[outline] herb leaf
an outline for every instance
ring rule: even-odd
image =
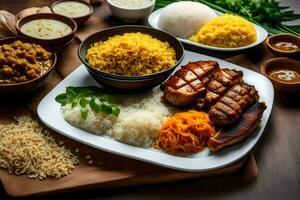
[[[82,119],[86,119],[88,114],[89,110],[87,107],[88,104],[90,106],[91,110],[97,113],[101,113],[110,114],[116,117],[118,117],[120,112],[120,110],[115,103],[117,101],[116,100],[109,92],[102,88],[94,87],[96,86],[78,87],[70,86],[66,88],[66,93],[61,94],[56,97],[55,100],[63,106],[68,105],[66,104],[71,104],[72,109],[73,108],[79,105],[81,108],[80,110]]]
[[[78,104],[78,98],[73,98],[72,100],[71,107],[73,108],[77,106]]]
[[[88,110],[87,109],[82,107],[80,111],[81,113],[81,118],[85,120],[86,120],[88,114]]]
[[[86,107],[87,103],[88,105],[90,101],[84,97],[81,97],[79,103],[82,107]]]
[[[112,114],[113,112],[112,106],[111,106],[104,102],[102,105],[102,111],[106,113],[107,114]]]
[[[62,93],[64,94],[61,94],[57,96],[56,95],[55,101],[56,101],[61,104],[64,105],[66,105],[68,102],[67,94],[66,93]]]
[[[98,112],[102,111],[102,102],[98,101],[100,100],[96,98],[93,98],[90,102],[90,104],[89,104],[92,110],[96,112],[96,113],[100,113]]]
[[[76,96],[76,93],[74,87],[67,87],[66,90],[67,95],[72,96]]]
[[[118,117],[120,113],[120,109],[118,107],[114,106],[112,108],[112,114],[116,117]]]

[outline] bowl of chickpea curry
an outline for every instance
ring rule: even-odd
[[[56,54],[47,47],[39,44],[34,40],[29,39],[24,37],[11,37],[11,38],[0,39],[0,92],[26,92],[31,91],[37,88],[42,85],[49,76],[54,68],[57,58]]]

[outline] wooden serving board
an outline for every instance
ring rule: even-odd
[[[16,197],[38,195],[42,195],[88,189],[97,188],[103,188],[162,183],[199,177],[208,176],[218,176],[231,174],[240,171],[237,179],[246,183],[254,179],[257,174],[257,169],[255,160],[252,154],[227,167],[217,170],[198,173],[177,171],[135,160],[103,152],[98,150],[74,141],[54,132],[51,132],[58,141],[63,141],[66,146],[74,152],[77,147],[79,151],[76,155],[80,157],[80,163],[71,174],[62,178],[57,180],[51,178],[41,181],[37,179],[30,179],[25,175],[21,176],[11,175],[4,169],[0,169],[0,179],[7,194]],[[13,120],[12,116],[25,115],[30,115],[30,111],[25,107],[20,106],[9,109],[1,109],[0,123],[7,123]],[[94,164],[87,164],[91,159]],[[92,158],[87,160],[87,156]]]
[[[256,178],[257,174],[257,166],[252,153],[244,158],[229,166],[216,170],[196,173],[194,172],[184,172],[165,168],[151,164],[123,157],[104,152],[72,140],[48,129],[57,141],[64,141],[63,145],[70,149],[73,153],[77,148],[80,152],[76,153],[80,160],[80,164],[73,170],[72,174],[57,180],[51,178],[41,181],[37,179],[29,179],[26,175],[18,176],[9,174],[5,169],[0,169],[0,180],[7,194],[14,197],[32,196],[41,195],[54,194],[79,190],[98,188],[118,187],[150,184],[163,183],[194,178],[212,176],[222,176],[235,173],[238,175],[232,176],[227,176],[230,180],[238,182],[238,184],[245,184]],[[33,112],[28,107],[20,105],[21,106],[9,106],[5,108],[0,108],[0,123],[9,123],[14,122],[14,116],[26,115],[35,117]],[[92,164],[87,163],[92,160]]]
[[[189,173],[166,169],[164,168],[128,159],[121,158],[116,156],[107,155],[101,151],[96,154],[103,157],[98,159],[103,161],[102,166],[91,166],[85,163],[84,164],[84,159],[81,159],[81,164],[75,168],[72,174],[58,180],[52,179],[47,179],[43,181],[35,179],[30,179],[25,176],[20,176],[10,175],[4,170],[0,170],[0,179],[6,192],[10,196],[17,197],[32,196],[63,193],[78,190],[117,187],[139,185],[162,183],[207,176],[218,176],[231,174],[238,171],[245,164],[244,170],[240,173],[239,178],[235,177],[235,181],[240,178],[239,182],[244,182],[244,184],[252,180],[256,177],[256,164],[254,158],[250,156],[246,163],[244,159],[228,167],[215,171],[199,173]]]
[[[29,179],[26,175],[21,176],[11,175],[4,169],[0,169],[0,180],[4,188],[8,195],[16,197],[36,195],[41,195],[95,188],[103,188],[151,184],[168,182],[193,178],[208,176],[221,176],[235,173],[235,176],[226,176],[226,178],[238,184],[244,184],[256,178],[257,174],[257,166],[254,157],[251,153],[246,157],[229,166],[217,170],[197,173],[193,172],[184,172],[173,170],[131,159],[107,153],[90,147],[69,139],[63,136],[58,133],[52,132],[54,137],[58,140],[64,141],[64,145],[72,150],[73,153],[76,148],[80,149],[78,155],[80,159],[80,163],[71,174],[58,180],[52,179],[47,179],[43,181],[35,179]],[[55,71],[43,87],[33,93],[20,97],[19,96],[6,98],[1,96],[0,101],[0,123],[5,123],[12,122],[14,116],[26,115],[30,115],[37,118],[36,111],[37,106],[41,99],[65,77],[77,67],[80,63],[77,54],[78,43],[90,33],[95,31],[96,24],[100,22],[102,28],[107,25],[100,21],[94,15],[88,23],[92,30],[87,30],[83,28],[78,33],[77,38],[65,49],[59,55],[59,61]],[[244,56],[240,55],[225,60],[235,63],[238,63],[244,66],[254,65]],[[87,156],[91,156],[91,160],[93,160],[93,164],[89,166]]]

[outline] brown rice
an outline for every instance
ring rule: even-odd
[[[0,167],[7,169],[9,173],[13,173],[17,175],[25,174],[32,178],[39,178],[41,181],[47,177],[61,178],[60,177],[70,174],[71,172],[79,162],[78,158],[72,154],[70,150],[56,144],[55,139],[34,120],[31,117],[23,116],[16,119],[18,123],[0,124]]]

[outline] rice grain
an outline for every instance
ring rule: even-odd
[[[95,69],[109,73],[128,76],[132,76],[147,75],[160,72],[168,69],[176,64],[176,54],[174,49],[170,46],[168,42],[163,42],[149,35],[140,33],[126,33],[122,35],[117,35],[109,38],[107,41],[94,43],[87,51],[86,58],[89,64]]]
[[[59,146],[51,135],[38,124],[38,122],[27,116],[16,118],[17,123],[4,124],[0,124],[0,167],[8,170],[9,173],[19,175],[27,174],[29,178],[36,178],[43,180],[48,177],[53,177],[57,179],[63,176],[70,174],[75,167],[79,162],[77,156],[73,155],[71,151],[63,146]]]

